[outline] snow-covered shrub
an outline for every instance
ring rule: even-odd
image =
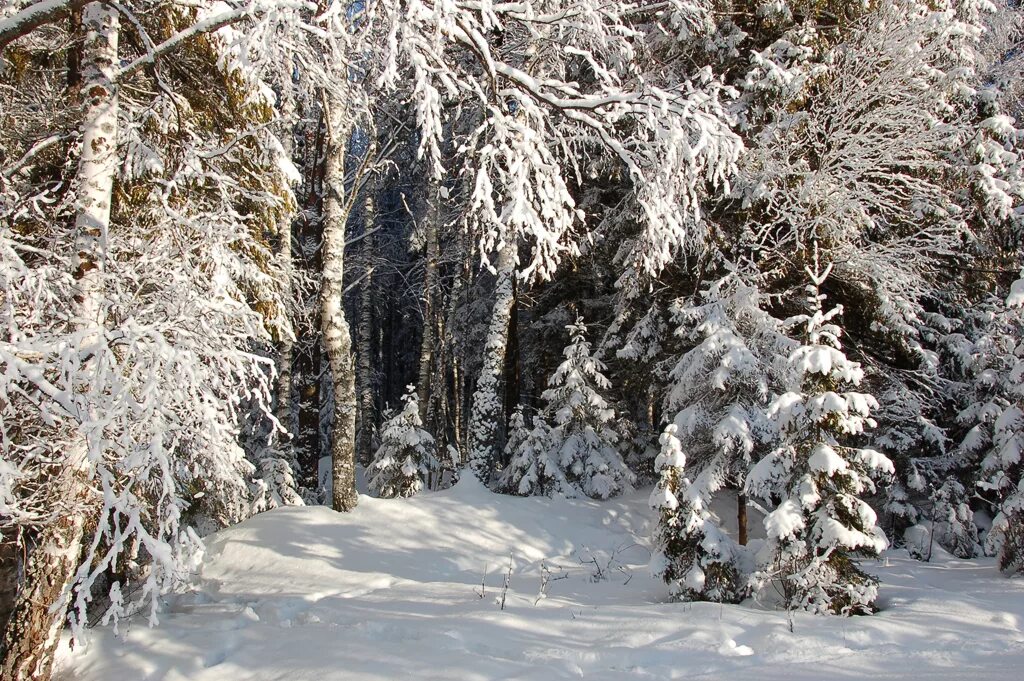
[[[789,356],[793,389],[776,397],[768,410],[782,433],[782,445],[758,463],[748,477],[748,492],[765,500],[782,499],[764,519],[767,540],[754,583],[759,589],[773,582],[784,595],[786,608],[846,615],[872,612],[878,582],[859,568],[852,554],[877,555],[888,543],[876,523],[876,513],[861,497],[875,491],[874,476],[894,473],[892,462],[880,452],[844,445],[844,441],[861,434],[874,423],[868,414],[878,404],[871,395],[857,392],[839,392],[845,385],[858,385],[864,375],[860,365],[847,359],[840,343],[841,328],[832,321],[842,312],[841,306],[823,311],[824,296],[819,290],[832,268],[820,269],[815,248],[813,267],[805,268],[812,282],[807,288],[810,313],[789,319],[786,326],[803,326],[804,343]]]
[[[679,427],[670,423],[660,438],[662,448],[655,465],[661,477],[650,498],[650,504],[659,517],[654,539],[656,549],[657,573],[669,584],[673,597],[683,600],[695,600],[721,602],[740,602],[747,594],[746,582],[737,565],[743,549],[719,528],[718,520],[708,507],[707,501],[685,476],[686,457],[676,436]]]
[[[1013,496],[1004,504],[1000,513],[1000,523],[995,526],[1002,535],[1001,540],[1002,544],[999,556],[999,566],[1002,571],[1009,574],[1016,573],[1024,573],[1024,480],[1018,486]]]
[[[409,386],[403,399],[404,407],[384,422],[382,429],[381,444],[374,455],[369,471],[370,476],[369,485],[370,492],[379,497],[388,498],[413,496],[423,488],[425,479],[440,468],[435,451],[434,438],[422,428],[415,387]]]

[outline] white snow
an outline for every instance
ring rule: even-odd
[[[749,603],[738,606],[665,602],[669,589],[649,575],[647,490],[613,501],[507,497],[489,493],[468,475],[455,489],[404,500],[380,500],[363,496],[353,514],[338,514],[322,507],[283,508],[265,513],[212,537],[196,590],[168,598],[159,628],[148,628],[143,618],[121,622],[121,640],[108,628],[94,628],[87,648],[61,651],[59,681],[236,681],[306,680],[487,679],[756,679],[760,681],[842,679],[1006,680],[1018,677],[1024,665],[1024,580],[1002,578],[991,560],[958,560],[937,549],[932,563],[919,563],[898,550],[865,565],[882,579],[879,615],[846,619],[794,613],[791,634],[786,614]],[[498,605],[511,556],[513,567],[504,611]],[[550,572],[545,598],[540,598],[542,559]]]

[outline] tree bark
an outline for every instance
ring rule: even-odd
[[[21,550],[23,538],[6,536],[0,542],[0,633],[4,630],[12,612],[19,591]],[[4,645],[1,638],[0,645]]]
[[[286,432],[282,443],[285,450],[290,453],[294,448],[297,426],[293,398],[294,340],[292,328],[292,309],[294,290],[292,283],[294,267],[292,248],[292,223],[290,215],[279,228],[280,246],[278,256],[284,270],[285,280],[282,295],[287,307],[284,313],[288,320],[289,328],[284,330],[279,341],[277,371],[278,375],[276,417]],[[282,83],[280,117],[284,124],[279,134],[283,152],[288,161],[293,161],[294,143],[293,121],[296,108],[292,79],[292,64],[288,63],[284,71],[288,74],[287,82]]]
[[[508,341],[508,330],[514,299],[515,256],[514,245],[506,244],[498,255],[496,294],[486,341],[481,371],[471,405],[469,428],[469,466],[473,472],[484,484],[488,484],[503,443],[501,436],[504,429],[504,417],[502,385]]]
[[[344,197],[345,156],[348,127],[347,113],[343,104],[333,98],[328,98],[325,115],[328,123],[326,165],[326,193],[324,202],[323,261],[323,276],[321,292],[321,310],[324,347],[328,358],[332,380],[334,419],[332,433],[332,509],[344,512],[355,508],[358,498],[355,486],[355,419],[356,413],[355,376],[350,329],[344,313],[344,285],[343,280],[347,213]]]
[[[738,543],[744,547],[748,541],[748,526],[747,503],[747,496],[740,492],[737,497],[737,510],[738,532]]]
[[[87,5],[82,12],[86,38],[83,48],[83,105],[82,150],[77,173],[78,204],[75,223],[75,265],[76,293],[73,303],[74,327],[78,333],[83,357],[95,355],[93,346],[101,342],[103,321],[102,294],[114,179],[117,166],[117,135],[118,99],[113,79],[118,60],[119,17],[115,10],[98,2]],[[64,459],[61,483],[53,489],[55,505],[65,510],[59,519],[41,531],[25,566],[24,580],[5,631],[3,653],[0,657],[0,679],[47,681],[52,674],[53,660],[65,614],[70,588],[77,570],[86,518],[93,501],[88,482],[90,477],[90,442],[81,428]],[[86,374],[94,370],[95,360],[87,360],[80,370]],[[92,422],[97,415],[85,415]]]
[[[294,394],[298,400],[296,457],[299,484],[310,498],[315,497],[320,484],[318,467],[321,454],[321,385],[322,363],[319,299],[308,295],[301,301],[303,313],[296,329],[297,335],[293,350],[292,378]],[[325,141],[323,111],[307,102],[302,118],[299,137],[303,162],[303,208],[294,226],[297,249],[292,252],[293,261],[311,277],[318,276],[322,271],[322,232],[324,172],[323,156]]]
[[[362,249],[364,253],[364,269],[359,298],[359,320],[357,328],[357,383],[359,391],[359,419],[357,456],[367,466],[372,457],[372,437],[374,421],[375,404],[372,380],[373,305],[372,284],[374,241],[372,232],[375,222],[374,187],[367,187],[364,207],[364,225],[365,235],[362,240]]]
[[[428,420],[429,402],[431,395],[432,366],[435,350],[434,291],[436,286],[438,259],[438,222],[440,213],[438,180],[430,180],[428,187],[428,211],[424,222],[425,236],[425,267],[423,297],[423,329],[421,345],[417,391],[421,419],[430,433],[436,430],[435,425]]]
[[[521,372],[519,342],[519,321],[518,284],[513,276],[512,282],[513,286],[511,307],[509,317],[505,373],[505,391],[504,396],[505,414],[511,414],[519,404],[521,392]]]

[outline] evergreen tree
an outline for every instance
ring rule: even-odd
[[[764,499],[778,498],[782,500],[764,519],[768,539],[754,583],[759,587],[774,581],[784,595],[786,608],[847,615],[872,612],[878,584],[858,567],[852,554],[876,555],[888,544],[876,524],[876,513],[861,497],[876,490],[872,477],[894,471],[891,461],[880,452],[843,445],[842,439],[859,435],[873,423],[868,414],[878,403],[869,393],[839,392],[845,385],[858,385],[863,377],[862,367],[846,358],[839,340],[842,329],[832,321],[843,311],[840,306],[824,312],[821,288],[832,268],[820,269],[815,247],[813,267],[805,268],[811,282],[807,287],[810,314],[789,319],[787,326],[803,325],[804,343],[790,354],[789,362],[794,390],[776,397],[768,410],[783,433],[782,445],[756,465],[748,480],[748,491]]]
[[[1024,538],[1020,529],[1024,519],[1024,340],[1024,322],[1019,308],[1024,302],[1024,280],[1018,280],[1001,309],[997,309],[986,334],[973,344],[970,358],[973,378],[970,401],[960,415],[963,422],[973,425],[966,435],[962,447],[966,457],[980,458],[978,486],[981,496],[989,502],[995,518],[985,540],[985,552],[999,557],[1001,569],[1008,572],[1024,571]]]
[[[530,429],[527,425],[523,405],[518,405],[513,412],[509,420],[503,460],[503,469],[507,470],[510,464],[516,457],[521,448],[530,435]]]
[[[695,299],[683,301],[675,306],[674,321],[679,325],[676,334],[692,346],[677,361],[669,374],[670,382],[665,401],[666,411],[674,418],[682,448],[689,454],[687,472],[696,493],[707,502],[724,487],[740,490],[738,512],[740,543],[746,544],[746,499],[742,492],[748,471],[756,453],[772,447],[776,431],[766,414],[769,396],[779,390],[785,371],[785,360],[795,343],[781,332],[781,323],[763,309],[763,296],[756,286],[745,281],[740,272],[734,271],[713,282]]]
[[[415,386],[409,386],[403,399],[404,408],[385,421],[382,429],[381,442],[368,469],[370,474],[369,487],[372,494],[382,498],[410,497],[419,492],[430,475],[440,471],[440,464],[436,456],[433,437],[423,429]]]
[[[557,455],[552,449],[550,427],[542,418],[535,418],[533,428],[528,430],[524,424],[516,427],[512,432],[507,450],[512,457],[498,482],[497,491],[522,496],[550,496],[561,495],[571,497],[576,496],[576,491],[566,478],[565,474],[559,466]],[[512,448],[513,441],[518,443]]]
[[[635,479],[616,447],[619,437],[612,425],[614,413],[600,392],[610,389],[610,383],[603,373],[605,366],[601,361],[593,357],[582,318],[577,318],[576,322],[567,326],[571,340],[563,352],[565,359],[549,380],[549,388],[541,395],[547,403],[542,416],[550,422],[550,450],[573,491],[592,498],[608,499],[630,488]]]
[[[677,434],[678,426],[670,423],[660,438],[662,449],[654,463],[661,477],[649,500],[659,517],[654,539],[659,566],[656,571],[670,586],[674,598],[690,601],[738,602],[746,596],[746,585],[738,566],[742,553],[741,547],[722,531],[704,496],[685,476],[686,458]]]
[[[624,460],[627,466],[636,476],[636,485],[643,486],[652,484],[658,480],[659,474],[655,467],[655,462],[659,453],[657,433],[647,424],[639,424],[624,418],[619,420],[617,427],[621,439],[619,449],[624,452]]]

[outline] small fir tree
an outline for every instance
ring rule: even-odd
[[[402,410],[386,420],[383,426],[381,443],[369,468],[370,475],[369,488],[372,494],[382,498],[410,497],[422,490],[425,479],[440,468],[435,451],[434,438],[422,428],[415,388],[409,385],[403,398],[404,406]]]
[[[660,477],[655,467],[655,462],[659,453],[658,435],[657,430],[645,423],[636,423],[627,419],[622,419],[617,426],[620,434],[620,450],[624,452],[624,459],[627,466],[634,474],[638,485],[647,485],[655,483]]]
[[[520,449],[530,435],[530,429],[527,425],[524,409],[522,405],[518,405],[513,412],[509,420],[505,448],[504,446],[503,470],[508,470],[510,464],[516,457]]]
[[[630,489],[635,477],[625,464],[616,446],[620,438],[612,426],[614,412],[600,392],[610,388],[610,383],[603,373],[605,365],[591,354],[590,344],[586,339],[586,326],[579,317],[576,322],[567,326],[571,340],[563,352],[565,359],[550,379],[549,388],[541,395],[547,403],[543,416],[553,424],[550,431],[550,449],[572,490],[592,498],[606,499]]]
[[[659,516],[655,536],[656,556],[661,562],[656,571],[670,587],[674,598],[689,601],[740,602],[746,595],[747,589],[738,565],[743,549],[719,528],[718,520],[708,507],[707,501],[685,476],[686,459],[677,435],[678,427],[670,423],[660,438],[662,449],[654,464],[660,475],[660,480],[650,498],[650,504]]]
[[[768,451],[774,446],[777,432],[765,413],[771,394],[780,390],[786,369],[786,358],[797,344],[782,332],[780,321],[765,311],[761,291],[735,270],[713,281],[697,296],[674,305],[673,318],[678,325],[676,335],[689,344],[691,349],[682,354],[669,373],[670,385],[665,401],[666,411],[678,427],[678,436],[689,460],[687,472],[699,495],[707,501],[724,488],[740,490],[737,511],[740,543],[746,544],[746,497],[742,492],[748,472],[758,451]]]
[[[803,325],[805,342],[791,354],[789,361],[796,389],[776,397],[769,409],[783,436],[783,444],[755,466],[748,479],[748,491],[765,499],[782,498],[764,520],[768,540],[761,558],[761,570],[753,579],[758,588],[772,582],[780,587],[788,608],[845,615],[871,613],[877,593],[877,581],[859,568],[852,554],[876,555],[888,545],[876,522],[876,513],[861,497],[876,490],[871,476],[894,471],[891,461],[880,452],[841,445],[842,438],[859,435],[873,423],[868,414],[878,404],[871,395],[855,392],[836,392],[846,385],[858,385],[864,375],[860,365],[847,359],[840,346],[841,328],[831,321],[841,313],[841,306],[823,312],[821,287],[832,267],[819,268],[816,248],[813,267],[805,268],[812,282],[807,288],[811,314],[791,318],[789,325]]]
[[[1018,280],[1013,286],[1005,305],[990,325],[991,332],[975,344],[976,352],[972,353],[974,381],[971,404],[960,414],[963,421],[976,423],[967,434],[963,448],[973,456],[981,456],[979,487],[983,497],[989,500],[994,513],[993,523],[985,539],[985,552],[998,556],[1000,568],[1007,573],[1024,572],[1024,447],[1024,342],[1020,342],[1022,322],[1019,308],[1024,304],[1024,280]]]
[[[527,430],[525,422],[516,437],[519,441],[512,453],[512,457],[498,482],[498,490],[505,493],[523,496],[548,496],[561,495],[569,497],[576,497],[576,490],[568,481],[551,446],[550,428],[542,418],[536,418],[532,429]]]

